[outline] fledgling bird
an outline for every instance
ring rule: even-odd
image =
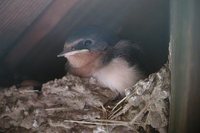
[[[114,91],[119,93],[123,96],[126,88],[128,88],[135,84],[138,80],[144,77],[143,71],[139,68],[142,66],[142,53],[139,47],[135,44],[134,44],[129,41],[123,40],[119,41],[118,37],[112,33],[95,27],[91,27],[89,28],[85,28],[73,33],[72,35],[68,37],[65,43],[63,52],[58,55],[58,57],[64,56],[68,61],[68,71],[73,74],[83,77],[92,77],[96,79],[102,86],[110,88]]]

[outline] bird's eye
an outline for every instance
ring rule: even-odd
[[[84,45],[87,46],[93,43],[92,42],[91,40],[90,40],[85,40]]]

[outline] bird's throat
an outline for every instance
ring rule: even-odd
[[[83,77],[87,77],[91,76],[91,75],[100,65],[100,59],[102,55],[102,53],[92,52],[85,52],[83,53],[79,53],[72,55],[67,58],[69,63],[69,72],[75,75],[81,76]]]

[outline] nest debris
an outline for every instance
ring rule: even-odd
[[[29,133],[33,132],[50,133],[117,133],[125,132],[129,133],[147,133],[158,132],[163,133],[167,132],[166,128],[168,124],[170,77],[170,71],[168,65],[163,66],[159,72],[150,75],[147,79],[141,80],[135,85],[132,88],[126,89],[126,97],[120,101],[116,100],[117,94],[106,88],[99,87],[93,80],[79,78],[69,74],[60,79],[56,79],[43,84],[41,91],[34,90],[33,86],[16,88],[16,85],[9,88],[1,89],[0,94],[0,132],[14,133]]]

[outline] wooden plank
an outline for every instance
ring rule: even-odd
[[[171,93],[170,116],[170,122],[169,133],[200,133],[200,73],[200,46],[199,44],[200,40],[199,36],[200,32],[200,16],[199,14],[200,10],[199,6],[200,2],[199,0],[183,0],[185,1],[177,0],[171,0],[171,32],[170,39],[172,51],[172,88]]]
[[[52,2],[52,3],[47,9],[40,17],[31,27],[31,28],[27,30],[27,31],[17,44],[9,53],[5,59],[4,62],[10,69],[12,69],[16,68],[23,59],[37,43],[51,31],[60,21],[63,17],[69,10],[75,6],[78,1],[79,0],[56,0]]]
[[[0,63],[2,60],[6,55],[9,51],[10,49],[14,47],[16,43],[15,42],[26,30],[43,11],[50,5],[53,0],[0,0],[0,43],[1,41],[0,50]]]

